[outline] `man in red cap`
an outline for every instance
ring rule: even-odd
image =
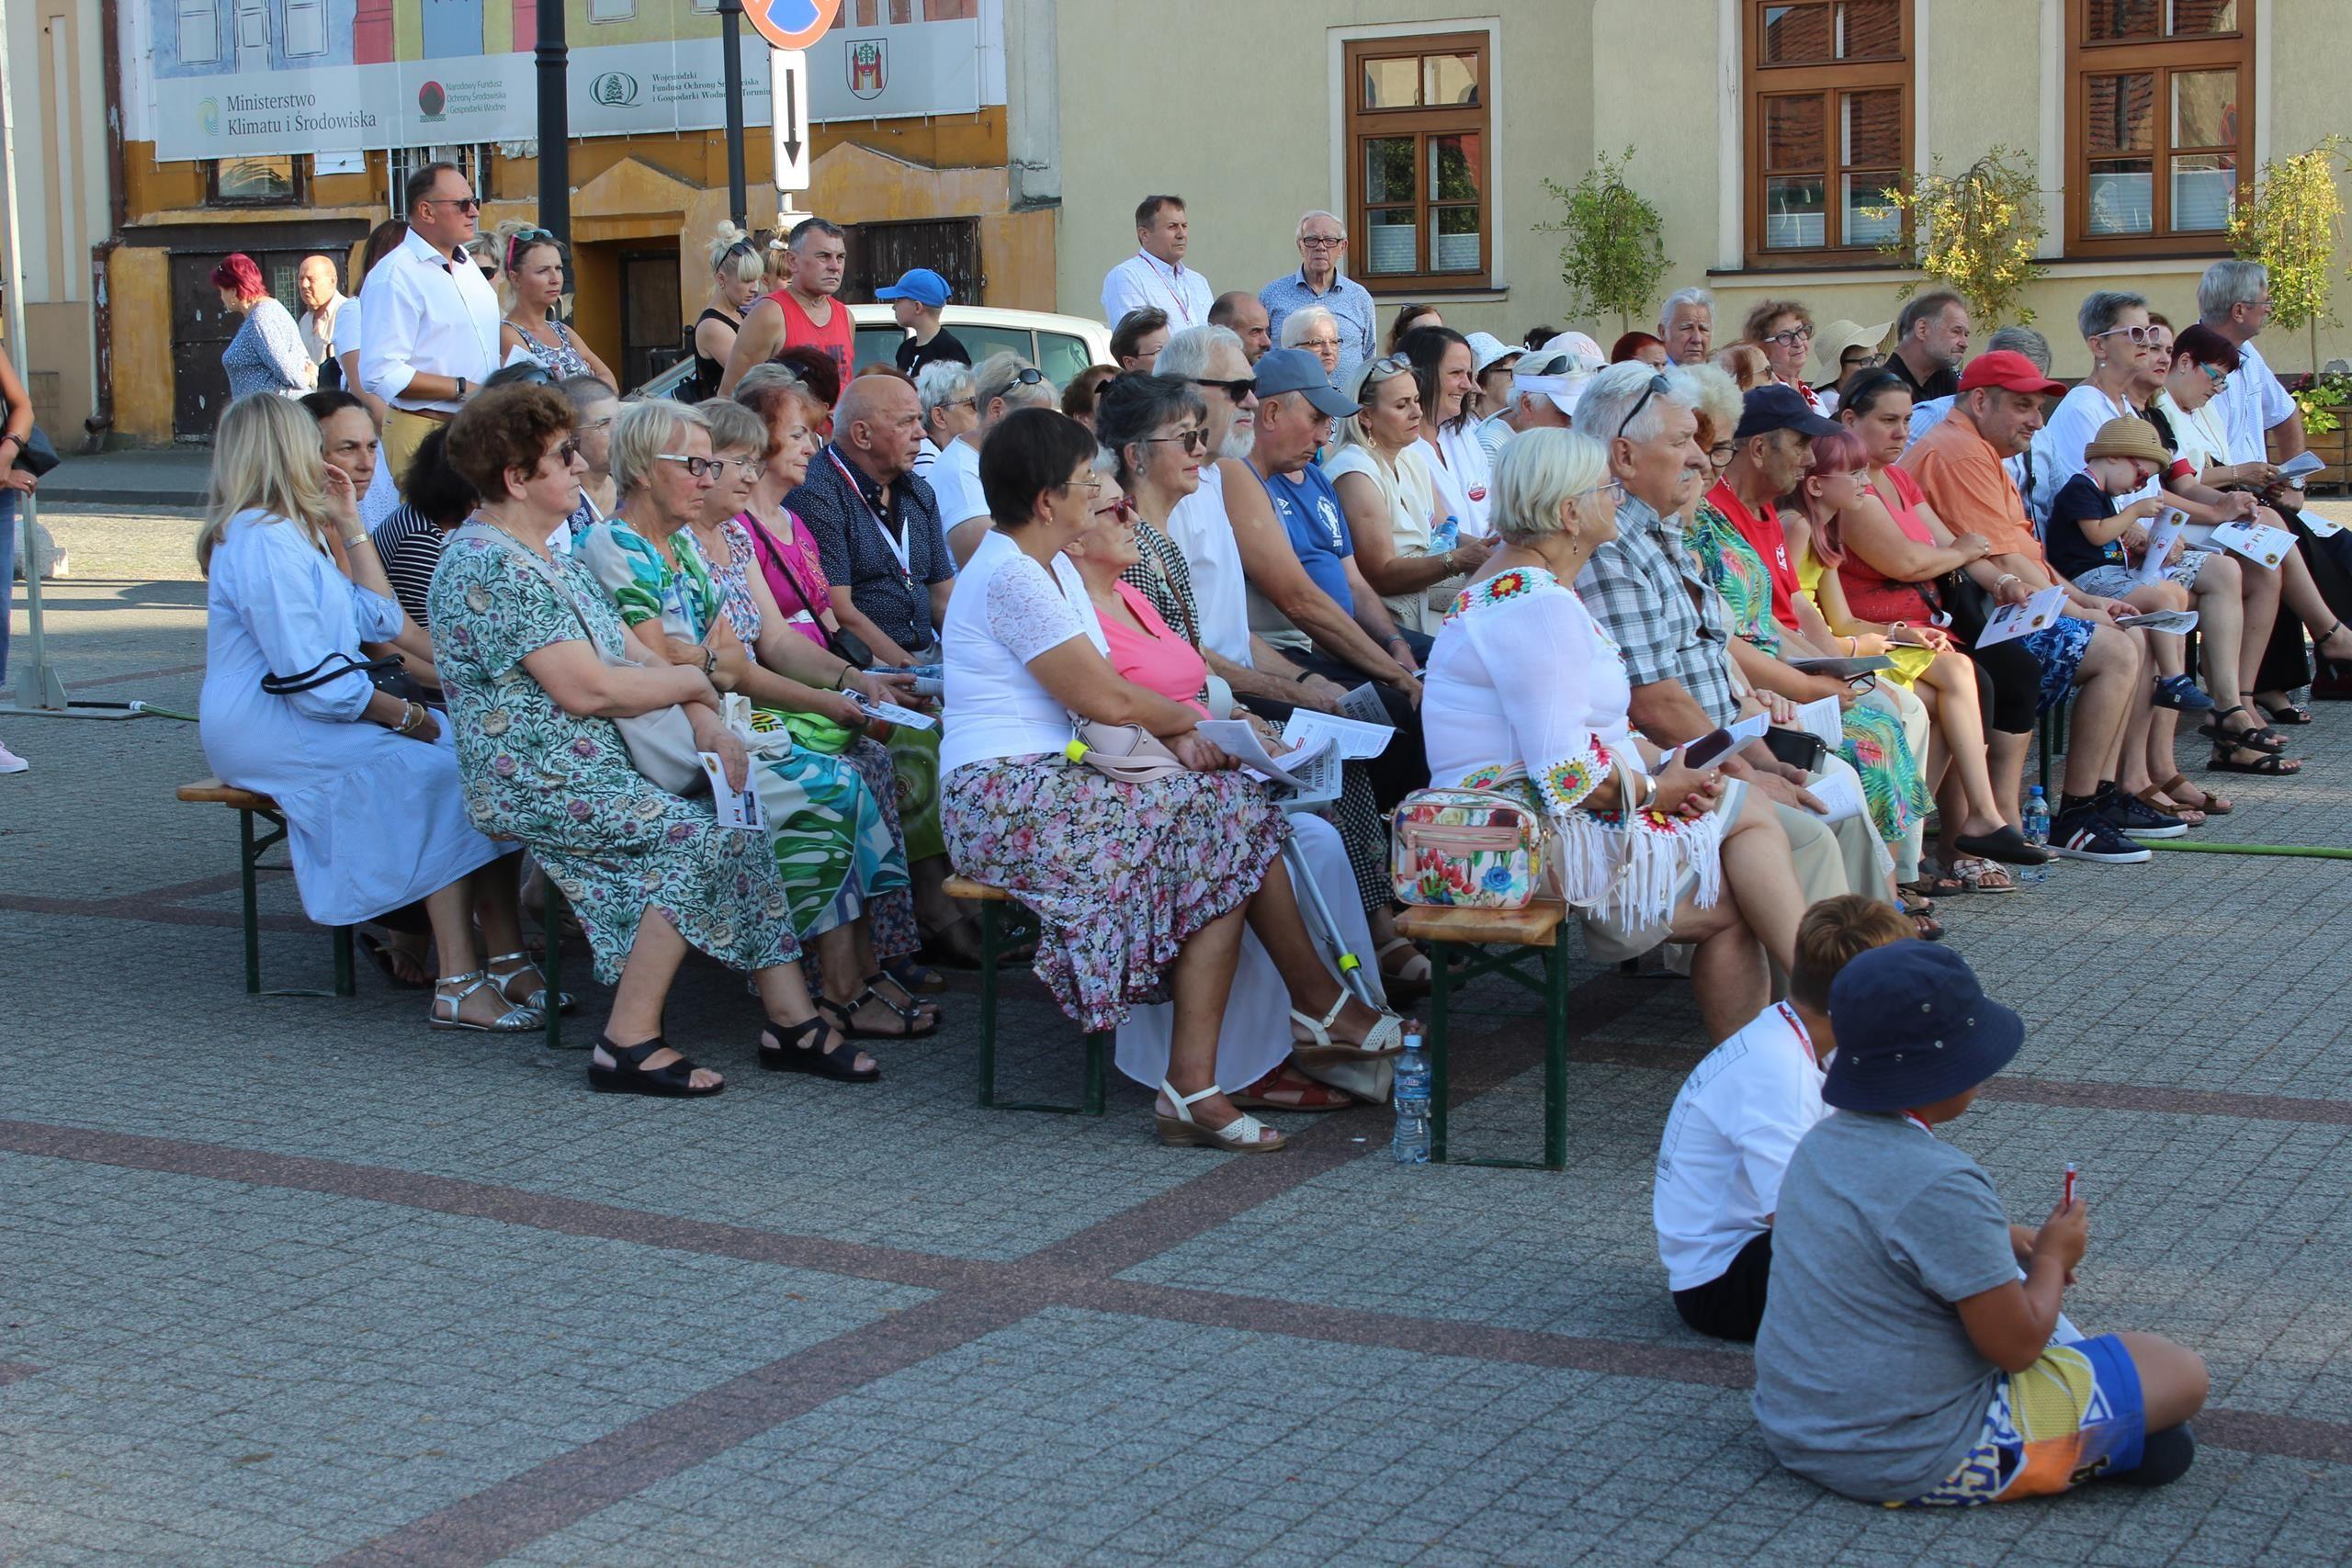
[[[2064,585],[2068,602],[2060,621],[2021,640],[2041,665],[2041,705],[2045,710],[2077,687],[2060,801],[2053,811],[2049,848],[2062,856],[2107,863],[2137,863],[2152,858],[2128,833],[2158,831],[2170,823],[2144,823],[2122,803],[2148,811],[2116,787],[2121,746],[2136,705],[2146,705],[2153,685],[2145,639],[2111,623],[2132,606],[2078,592],[2051,570],[2003,459],[2026,449],[2043,423],[2041,399],[2065,391],[2018,352],[2003,350],[1982,354],[1965,367],[1951,412],[1908,449],[1901,460],[1949,530],[1980,535],[1992,545],[1989,555],[1963,569],[2000,604],[2019,604],[2049,587]],[[2005,811],[2014,810],[2026,750],[2025,735],[1988,734],[1989,763]]]

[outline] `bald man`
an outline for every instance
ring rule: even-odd
[[[809,462],[804,481],[786,497],[786,504],[807,524],[815,540],[839,621],[872,649],[877,663],[901,668],[935,660],[936,627],[943,622],[955,569],[943,532],[933,491],[911,470],[924,434],[919,395],[902,375],[870,373],[849,382],[833,413],[833,439]]]
[[[1255,294],[1238,290],[1220,295],[1214,301],[1208,314],[1208,323],[1227,328],[1240,337],[1247,360],[1252,366],[1273,346],[1270,311]]]

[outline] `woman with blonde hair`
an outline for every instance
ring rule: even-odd
[[[1496,474],[1492,520],[1499,545],[1457,597],[1426,663],[1422,715],[1433,785],[1500,790],[1523,797],[1548,826],[1562,894],[1582,917],[1587,950],[1600,962],[1621,961],[1668,941],[1694,944],[1690,976],[1711,1042],[1721,1042],[1749,1021],[1770,999],[1766,959],[1790,970],[1804,905],[1786,838],[1765,798],[1653,747],[1634,734],[1627,714],[1632,692],[1623,661],[1572,587],[1595,548],[1616,536],[1615,513],[1623,495],[1601,442],[1577,432],[1545,428],[1523,433],[1506,446]]]
[[[708,259],[712,278],[705,308],[695,321],[691,338],[695,374],[680,390],[681,400],[696,403],[716,397],[744,313],[763,292],[767,275],[765,259],[756,240],[730,220],[722,220],[709,247]]]
[[[1433,636],[1464,574],[1484,560],[1492,545],[1475,538],[1440,539],[1436,535],[1439,507],[1429,445],[1422,439],[1425,418],[1416,367],[1400,354],[1360,365],[1345,389],[1361,412],[1341,421],[1322,464],[1345,512],[1358,567],[1402,630]]]
[[[547,229],[509,221],[497,230],[497,250],[502,265],[495,285],[503,313],[499,342],[502,360],[519,346],[556,381],[588,374],[617,388],[618,379],[560,314],[564,289],[565,254],[561,242]]]
[[[422,899],[430,918],[440,964],[429,1017],[433,1028],[518,1032],[541,1027],[544,984],[522,951],[514,863],[469,821],[455,750],[429,709],[374,685],[360,644],[414,637],[358,521],[350,479],[324,463],[316,423],[302,407],[271,391],[232,402],[217,427],[209,508],[196,550],[208,582],[207,666],[198,733],[209,765],[224,783],[274,796],[284,814],[298,889],[306,913],[321,925],[355,926]],[[491,946],[508,950],[487,971],[477,958],[475,919]]]

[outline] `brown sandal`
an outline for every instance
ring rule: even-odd
[[[2186,805],[2183,791],[2199,795],[2203,798],[2195,807],[2209,817],[2229,815],[2234,810],[2233,804],[2222,795],[2196,785],[2183,774],[2177,773],[2168,779],[2154,786],[2156,791]]]
[[[1352,1094],[1310,1077],[1285,1063],[1244,1089],[1228,1092],[1229,1100],[1239,1109],[1313,1114],[1346,1110],[1360,1102]],[[1293,1095],[1295,1099],[1275,1099],[1274,1095]]]
[[[2177,802],[2162,786],[2153,786],[2136,794],[2135,797],[2153,810],[2177,818],[2189,828],[2203,826],[2207,816],[2206,810]]]

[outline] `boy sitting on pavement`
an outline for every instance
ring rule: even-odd
[[[1654,1188],[1654,1224],[1677,1311],[1692,1329],[1718,1338],[1752,1341],[1763,1316],[1778,1193],[1790,1156],[1805,1133],[1830,1112],[1821,1099],[1822,1070],[1836,1045],[1827,1010],[1831,982],[1851,959],[1867,950],[1915,936],[1911,920],[1884,902],[1851,894],[1821,900],[1805,912],[1797,931],[1789,995],[1717,1046],[1694,1068],[1676,1098],[1662,1137]]]
[[[1987,998],[1958,955],[1910,940],[1861,953],[1831,985],[1829,1012],[1839,1043],[1821,1090],[1835,1113],[1802,1140],[1781,1185],[1769,1303],[1757,1343],[1754,1409],[1769,1449],[1787,1467],[1849,1497],[1890,1505],[1968,1505],[2055,1494],[2098,1478],[2161,1485],[2187,1472],[2196,1447],[2187,1422],[2204,1404],[2209,1381],[2200,1357],[2159,1335],[2128,1332],[2051,1346],[2064,1289],[2087,1246],[2087,1210],[2079,1198],[2061,1201],[2038,1233],[2008,1225],[1985,1171],[1933,1131],[1961,1114],[2020,1047],[2024,1027],[2016,1013]]]

